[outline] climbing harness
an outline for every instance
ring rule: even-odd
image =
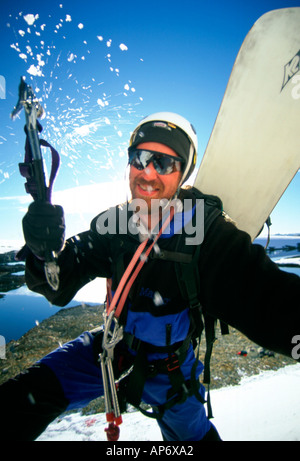
[[[203,404],[207,403],[208,417],[213,417],[211,408],[209,391],[210,377],[209,365],[215,336],[215,325],[216,319],[203,314],[199,299],[199,281],[198,266],[199,254],[201,245],[197,245],[195,250],[191,253],[180,247],[173,251],[155,251],[150,253],[163,230],[162,228],[155,239],[148,238],[139,245],[124,273],[117,287],[114,297],[110,294],[111,287],[108,283],[107,305],[105,317],[105,335],[103,339],[103,354],[101,358],[102,367],[105,362],[112,371],[112,366],[108,363],[113,357],[112,350],[122,338],[127,347],[136,354],[132,366],[127,371],[128,379],[124,386],[118,390],[118,396],[125,397],[127,402],[139,409],[146,416],[160,419],[166,410],[179,403],[183,403],[189,396],[193,395]],[[124,331],[119,322],[123,307],[135,279],[149,255],[153,258],[172,261],[175,265],[177,280],[182,296],[188,303],[190,310],[190,329],[184,341],[177,344],[162,346],[154,346],[136,338],[133,334]],[[147,377],[154,377],[159,373],[168,374],[172,386],[168,393],[166,403],[155,408],[150,412],[146,410],[140,405],[143,388]],[[205,198],[206,207],[204,216],[205,228],[204,233],[206,233],[211,225],[218,216],[222,215],[222,203],[218,198],[211,196],[206,196],[195,190],[194,192],[197,198]],[[196,371],[199,358],[200,336],[205,329],[207,347],[204,362],[204,382],[208,389],[206,401],[199,390],[200,383],[196,376]],[[191,378],[186,381],[180,368],[185,359],[189,347],[192,342],[194,346],[198,345],[198,351],[191,372]],[[117,422],[110,420],[111,404],[106,396],[106,401],[109,426],[106,430],[108,439],[115,440],[117,423],[121,421],[118,406],[114,409]],[[147,358],[147,352],[156,352],[168,354],[167,358],[148,363]],[[113,401],[112,396],[116,390],[113,386],[113,380],[104,379],[105,394]],[[228,329],[226,325],[221,324],[222,334],[228,334]],[[172,220],[173,216],[164,225],[168,224]],[[115,384],[120,383],[122,377]]]

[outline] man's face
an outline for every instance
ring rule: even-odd
[[[155,169],[152,162],[145,169],[139,170],[133,166],[130,166],[129,183],[133,199],[142,199],[147,205],[148,212],[151,212],[151,200],[158,199],[169,199],[173,197],[179,185],[182,174],[181,171],[175,171],[170,174],[164,175],[160,175]],[[178,157],[178,156],[174,150],[163,144],[154,142],[149,142],[145,143],[142,143],[137,146],[140,149],[155,151]]]

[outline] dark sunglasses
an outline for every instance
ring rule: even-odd
[[[184,160],[179,157],[175,157],[170,155],[154,151],[142,149],[132,148],[128,148],[129,158],[129,164],[133,166],[139,170],[144,170],[151,162],[158,174],[163,175],[167,175],[172,173],[176,171],[181,171]]]

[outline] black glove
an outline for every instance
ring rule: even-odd
[[[43,259],[46,251],[52,251],[59,253],[63,247],[65,236],[65,229],[64,212],[62,207],[58,205],[53,205],[47,202],[34,202],[30,204],[27,212],[22,221],[24,237],[27,245],[32,252],[37,256]]]

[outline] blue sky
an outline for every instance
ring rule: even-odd
[[[18,86],[21,74],[32,85],[46,109],[46,118],[42,121],[44,138],[51,142],[61,154],[62,163],[55,185],[55,199],[66,207],[68,234],[85,229],[91,217],[104,208],[112,192],[104,186],[97,189],[95,185],[113,181],[117,188],[119,180],[123,180],[126,167],[126,150],[130,133],[139,119],[153,112],[164,110],[177,112],[189,119],[196,128],[199,140],[199,164],[209,139],[236,56],[244,38],[255,21],[267,11],[288,6],[300,6],[300,1],[226,1],[178,0],[150,3],[137,1],[103,0],[84,2],[75,0],[43,2],[29,1],[1,1],[0,30],[0,74],[6,81],[5,98],[0,99],[0,210],[1,216],[0,241],[10,239],[22,239],[21,219],[31,199],[24,191],[24,181],[18,171],[18,163],[24,159],[24,113],[14,123],[8,117],[18,98]],[[272,214],[273,233],[300,232],[299,200],[300,178],[299,172]],[[88,191],[88,201],[83,194]],[[49,161],[48,152],[44,160]]]

